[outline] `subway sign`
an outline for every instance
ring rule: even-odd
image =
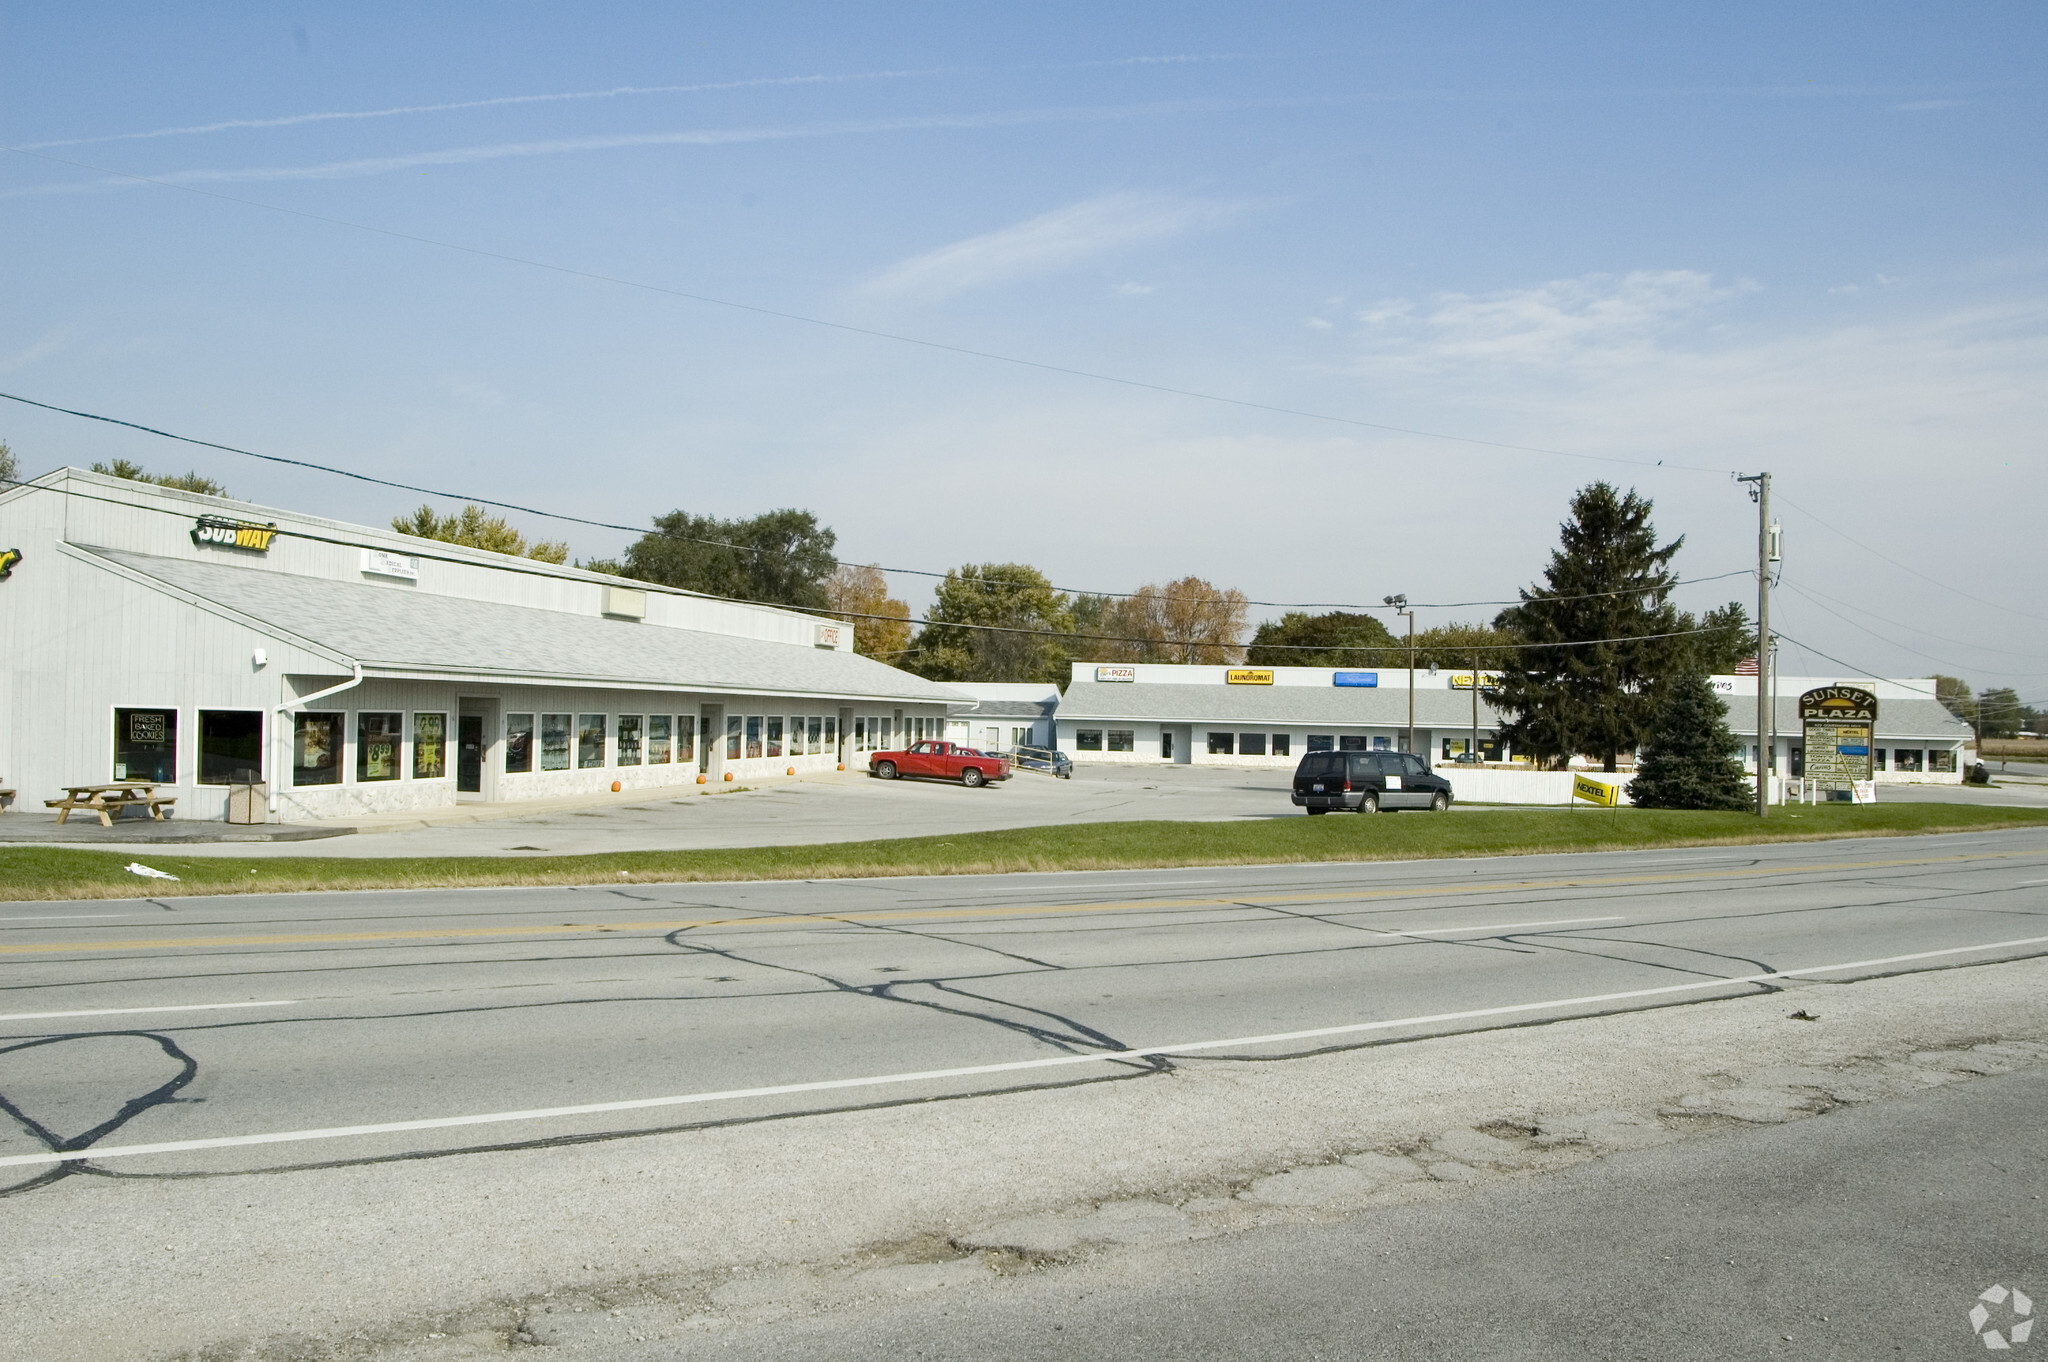
[[[15,566],[22,561],[23,555],[19,549],[11,548],[0,551],[0,581],[5,581],[10,577]]]
[[[279,530],[275,523],[263,524],[210,516],[199,517],[192,531],[194,545],[226,547],[261,553],[267,552]]]
[[[1273,685],[1274,672],[1270,669],[1234,668],[1226,672],[1226,683],[1234,685]]]

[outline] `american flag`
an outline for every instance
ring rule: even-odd
[[[1745,676],[1756,676],[1760,674],[1759,666],[1755,655],[1743,659],[1737,664],[1733,674]]]

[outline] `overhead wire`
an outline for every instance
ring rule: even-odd
[[[0,398],[59,414],[117,426],[182,443],[452,501],[461,501],[573,524],[640,535],[657,534],[664,538],[756,554],[764,551],[758,546],[689,536],[669,535],[657,530],[608,522],[486,497],[405,483],[332,465],[255,451],[173,432],[117,417],[66,407],[2,391]],[[1365,612],[1384,611],[1391,607],[1340,603],[1292,603],[1246,600],[1244,604],[1279,609],[1347,609]],[[834,566],[871,567],[883,572],[944,579],[956,573],[867,563],[831,556]],[[1414,603],[1416,609],[1442,609],[1525,604],[1523,599],[1433,603]],[[1656,584],[1569,597],[1546,597],[1541,599],[1562,601],[1644,593],[1661,588]],[[1096,591],[1054,586],[1051,590],[1104,598],[1129,599],[1141,593]],[[1671,587],[1752,574],[1749,568],[1704,577],[1673,580]],[[961,581],[1016,585],[1017,579],[960,577]],[[1192,601],[1177,597],[1183,604],[1216,604],[1214,598]]]
[[[1512,452],[1642,467],[1668,467],[1685,471],[1723,473],[1731,470],[1652,459],[1590,454],[1413,428],[1232,397],[872,328],[718,297],[319,214],[57,156],[17,146],[3,148],[15,154],[240,205],[498,261],[844,333],[1092,381],[1297,418]]]

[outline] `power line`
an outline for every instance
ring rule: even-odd
[[[613,523],[472,495],[408,484],[335,466],[262,453],[168,431],[120,418],[59,406],[12,393],[0,392],[0,398],[60,414],[113,425],[182,443],[434,497],[477,504],[558,521],[640,535],[659,534],[665,538],[754,554],[764,552],[757,546],[664,533],[657,530]],[[1355,606],[1339,603],[1288,603],[1246,600],[1244,604],[1279,609],[1355,609],[1361,611],[1385,610],[1385,606]],[[835,566],[871,567],[883,572],[944,579],[953,573],[864,563],[832,557]],[[1415,608],[1443,609],[1526,603],[1519,600],[1419,603]],[[1639,594],[1660,588],[1648,586],[1579,596],[1541,598],[1552,601],[1588,599],[1600,596]],[[1138,593],[1086,591],[1078,588],[1050,587],[1069,594],[1128,599]],[[1670,586],[1719,580],[1748,573],[1745,569],[1701,578],[1674,580]],[[1032,585],[1010,578],[961,578],[985,585]]]
[[[722,298],[323,215],[10,146],[15,154],[254,208],[502,262],[860,336],[1086,380],[1303,419],[1513,452],[1641,467],[1667,467],[1688,471],[1722,473],[1730,470],[1659,460],[1607,456],[1481,439],[1253,401],[850,324]]]
[[[1788,588],[1812,600],[1817,597],[1899,628],[1905,629],[1928,638],[1966,648],[2033,660],[2048,660],[2040,654],[2019,652],[1934,634],[1918,626],[1891,619],[1823,592],[1809,585],[1803,587],[1789,583],[1784,583]]]
[[[1942,665],[1961,667],[1950,659],[1915,648],[1894,639],[1890,639],[1865,625],[1834,610],[1795,586],[1785,583],[1788,588],[1799,594],[1824,612],[1889,645]],[[2013,672],[1973,666],[1970,670],[1997,676],[2037,677],[2048,674],[2043,672]]]
[[[1975,595],[1936,579],[1889,556],[1850,535],[1804,507],[1779,494],[1779,499],[1829,531],[1887,563],[1954,594],[1993,608],[2033,620],[2048,622],[2048,616],[2034,614]]]

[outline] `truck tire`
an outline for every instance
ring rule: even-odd
[[[877,777],[886,780],[893,780],[899,775],[895,763],[888,761],[882,761],[875,764],[873,772]]]
[[[963,769],[961,776],[961,783],[968,788],[978,788],[985,784],[985,777],[981,769],[969,766]]]

